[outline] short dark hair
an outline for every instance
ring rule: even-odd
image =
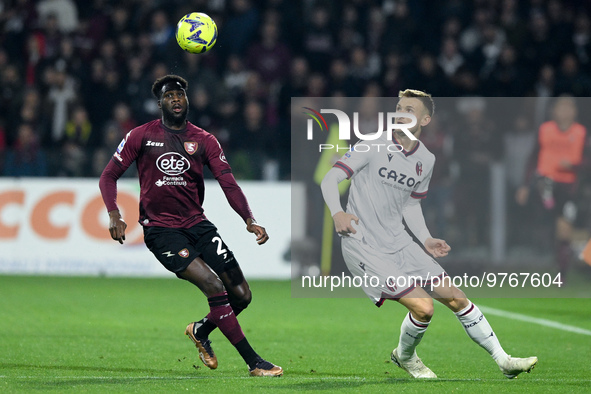
[[[425,92],[418,90],[411,89],[407,89],[403,91],[400,91],[398,97],[400,98],[405,97],[418,98],[424,105],[428,112],[429,116],[432,116],[434,112],[435,106],[434,102],[431,95]]]
[[[159,99],[161,98],[161,93],[162,87],[166,84],[170,82],[177,82],[181,85],[182,89],[186,90],[188,86],[188,82],[183,78],[179,76],[170,74],[157,79],[153,84],[151,91],[156,98]]]

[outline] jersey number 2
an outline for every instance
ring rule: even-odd
[[[212,238],[212,242],[216,242],[218,243],[217,248],[217,254],[220,255],[227,253],[227,250],[221,246],[224,244],[220,237],[216,236],[217,237]],[[225,259],[225,256],[224,257]]]

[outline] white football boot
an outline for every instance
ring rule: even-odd
[[[405,371],[409,374],[414,378],[429,379],[433,378],[437,378],[436,374],[428,368],[416,354],[416,351],[410,359],[402,361],[397,353],[397,347],[392,352],[391,356],[391,360],[399,367]]]
[[[500,369],[507,378],[512,379],[521,373],[525,372],[530,373],[533,368],[534,368],[538,361],[538,357],[520,358],[514,358],[509,356],[507,361],[503,365],[499,365]]]

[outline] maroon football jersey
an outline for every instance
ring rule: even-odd
[[[231,173],[231,168],[227,162],[220,144],[214,136],[189,122],[185,130],[172,130],[163,125],[161,120],[155,120],[131,130],[121,142],[111,161],[120,168],[114,171],[117,179],[136,160],[140,184],[140,223],[144,226],[154,226],[188,228],[206,219],[202,206],[204,199],[204,182],[203,169],[206,164],[218,180],[225,174]],[[245,211],[244,216],[252,216],[244,197]],[[236,189],[240,190],[230,174],[231,182]],[[228,195],[228,187],[223,184],[224,192]]]

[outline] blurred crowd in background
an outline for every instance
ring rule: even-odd
[[[396,96],[401,88],[423,89],[436,97],[482,96],[487,97],[514,97],[591,96],[591,3],[565,0],[334,0],[39,0],[6,0],[0,4],[0,175],[14,176],[98,177],[124,135],[137,125],[159,117],[159,110],[149,88],[155,79],[172,72],[189,80],[190,120],[218,137],[238,179],[289,180],[291,174],[290,151],[290,97],[355,96]],[[466,129],[424,133],[425,143],[437,156],[439,172],[433,176],[433,184],[446,186],[430,202],[440,208],[427,212],[428,219],[454,240],[453,226],[442,226],[442,213],[449,217],[465,202],[462,196],[481,195],[488,185],[468,176],[493,163],[511,158],[524,162],[534,144],[538,125],[516,116],[501,127],[466,120]],[[196,11],[208,13],[216,22],[220,33],[215,47],[205,55],[191,55],[180,50],[174,38],[176,23],[183,15]],[[487,243],[486,235],[467,229],[462,242]],[[487,214],[485,208],[476,205],[463,228]],[[519,172],[510,174],[510,187],[517,188],[523,181]]]

